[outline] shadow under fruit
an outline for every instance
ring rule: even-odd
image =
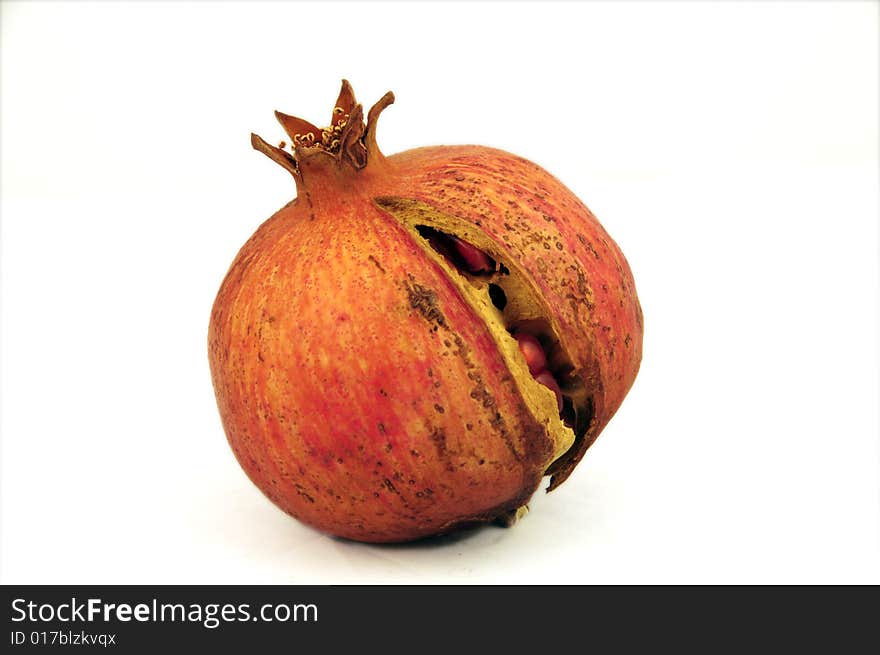
[[[642,316],[631,273],[624,256],[587,207],[557,180],[532,162],[502,151],[478,146],[424,147],[385,157],[376,146],[376,122],[381,111],[394,101],[389,92],[364,116],[349,84],[344,81],[327,129],[275,112],[292,143],[276,148],[252,134],[252,144],[294,176],[298,196],[259,227],[236,256],[215,299],[209,327],[210,368],[222,422],[234,454],[251,480],[284,511],[319,530],[368,543],[407,541],[484,521],[514,522],[546,474],[552,490],[564,481],[614,414],[635,379],[641,358]]]

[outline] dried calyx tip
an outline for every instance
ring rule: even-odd
[[[341,89],[333,109],[329,127],[319,128],[305,120],[276,111],[275,116],[291,140],[292,155],[283,149],[288,145],[282,141],[277,149],[252,134],[252,145],[291,172],[294,176],[298,176],[299,162],[305,156],[321,153],[349,162],[356,170],[365,166],[370,156],[379,156],[375,140],[375,126],[378,116],[383,109],[394,102],[394,95],[389,91],[370,109],[365,126],[363,119],[363,107],[356,102],[353,90],[347,80],[343,80]]]

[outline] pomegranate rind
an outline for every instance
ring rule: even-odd
[[[395,100],[390,92],[372,107],[365,121],[348,82],[344,82],[329,127],[321,130],[322,144],[303,143],[303,130],[318,137],[312,124],[284,114],[276,114],[295,142],[292,154],[253,135],[252,144],[290,172],[297,183],[298,197],[265,222],[239,251],[214,302],[209,330],[209,362],[222,422],[235,456],[252,481],[285,512],[325,532],[366,542],[407,541],[487,520],[515,521],[546,474],[552,475],[548,491],[563,483],[619,407],[639,371],[644,323],[630,267],[620,250],[586,206],[558,180],[532,162],[499,150],[474,146],[441,146],[412,150],[385,158],[376,145],[375,126],[380,112]],[[507,308],[493,309],[483,281],[474,285],[418,235],[418,220],[487,255],[499,268],[479,274],[506,275]],[[559,380],[574,421],[560,417],[554,391],[534,380],[511,332],[522,328],[543,334],[554,381]]]

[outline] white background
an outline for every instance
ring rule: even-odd
[[[449,4],[2,3],[2,214],[2,486],[0,490],[0,581],[7,583],[880,583],[880,449],[878,445],[878,4],[870,2]],[[592,207],[632,264],[647,323],[642,371],[623,407],[569,481],[554,494],[538,493],[528,518],[511,531],[493,527],[415,545],[375,547],[331,539],[293,521],[264,499],[240,471],[222,433],[207,367],[206,334],[211,302],[229,263],[254,228],[295,194],[290,177],[248,145],[251,130],[274,142],[284,137],[271,112],[276,109],[324,123],[343,76],[367,105],[392,88],[398,100],[383,116],[379,138],[385,152],[441,143],[483,143],[516,152],[546,167]]]

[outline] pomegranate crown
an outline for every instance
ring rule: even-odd
[[[306,120],[275,111],[275,116],[291,140],[292,154],[284,148],[288,145],[282,141],[278,147],[271,145],[256,134],[251,133],[251,145],[290,172],[298,182],[301,178],[300,163],[307,158],[318,156],[334,158],[340,165],[346,163],[356,170],[364,168],[370,159],[382,156],[376,144],[375,129],[379,114],[394,101],[394,94],[389,91],[372,106],[367,115],[366,124],[363,119],[363,106],[356,102],[353,89],[350,83],[343,79],[341,89],[333,109],[330,125],[325,128],[319,128]]]

